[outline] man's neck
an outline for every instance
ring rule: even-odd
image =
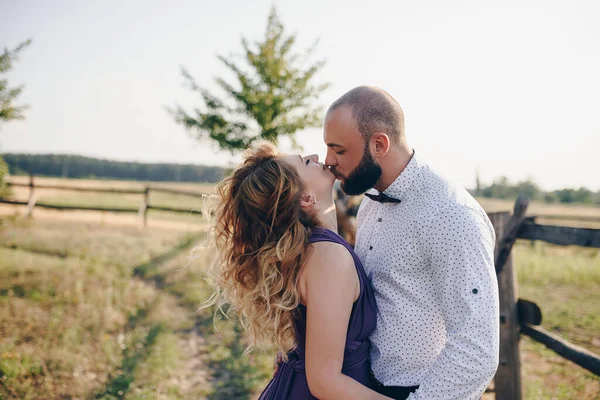
[[[382,175],[374,188],[380,192],[385,191],[398,177],[404,170],[412,158],[414,152],[406,143],[398,147],[392,147],[380,162],[382,169]]]

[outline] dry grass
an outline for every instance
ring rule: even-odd
[[[188,241],[186,231],[97,224],[88,222],[36,220],[5,218],[0,225],[0,376],[4,377],[0,386],[0,398],[119,398],[128,392],[153,393],[151,397],[165,394],[181,393],[180,398],[200,398],[199,394],[206,392],[206,379],[195,380],[193,385],[187,383],[185,394],[181,389],[179,362],[202,367],[197,358],[190,363],[190,358],[199,355],[189,351],[190,343],[200,340],[190,333],[195,319],[193,311],[180,305],[177,298],[163,291],[152,282],[137,276],[136,271],[160,260],[173,249]]]
[[[184,231],[79,222],[13,218],[3,218],[0,227],[0,380],[0,398],[31,399],[35,398],[164,399],[213,399],[248,398],[261,387],[272,365],[273,354],[242,356],[246,344],[239,329],[230,322],[220,320],[218,333],[213,330],[212,311],[194,312],[211,293],[204,278],[211,250],[200,251],[196,260],[190,264],[189,235]]]
[[[218,321],[219,331],[213,331],[211,310],[195,311],[212,291],[205,280],[205,270],[213,253],[209,250],[199,250],[197,259],[190,263],[185,239],[206,227],[198,215],[151,213],[148,228],[142,229],[137,215],[102,212],[64,212],[36,209],[32,220],[17,217],[24,208],[0,205],[0,375],[5,376],[0,387],[0,398],[45,398],[212,399],[250,398],[266,384],[272,369],[273,354],[269,352],[242,356],[246,341],[235,325],[226,321]],[[587,349],[600,353],[600,250],[519,242],[514,249],[520,296],[538,303],[544,315],[544,327]],[[522,341],[523,386],[526,399],[600,399],[600,379],[528,339]],[[76,192],[40,191],[41,199],[65,204],[137,206],[142,196],[116,196],[112,198]],[[600,208],[532,203],[529,214],[543,215],[600,216]],[[145,185],[126,181],[68,180],[40,178],[39,183],[131,188]],[[156,193],[150,200],[167,206],[198,208],[197,199]],[[482,200],[487,211],[510,210],[513,202]],[[211,190],[212,185],[162,184],[159,185],[200,192]],[[570,225],[583,226],[585,222],[565,221]],[[27,197],[26,190],[15,195]]]
[[[575,344],[594,352],[600,354],[600,269],[600,249],[588,249],[571,246],[567,247],[537,243],[533,246],[527,242],[518,242],[513,251],[519,284],[519,297],[533,301],[541,307],[543,317],[542,326]],[[600,399],[600,378],[557,355],[539,344],[523,336],[521,349],[524,398],[529,399],[581,399],[596,400]]]
[[[19,251],[0,250],[3,270],[17,261],[25,271],[8,275],[3,271],[0,322],[0,353],[1,357],[0,368],[8,393],[16,394],[16,398],[38,398],[45,393],[49,398],[69,395],[82,396],[91,389],[99,386],[119,363],[120,348],[117,340],[119,329],[125,325],[129,310],[134,310],[152,299],[153,293],[133,284],[116,288],[106,294],[94,288],[104,288],[115,280],[114,276],[101,273],[72,260],[56,260],[38,255],[31,257]],[[86,319],[85,313],[91,314]]]

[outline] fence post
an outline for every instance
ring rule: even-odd
[[[34,189],[35,188],[34,181],[34,177],[31,173],[30,176],[29,174],[30,180],[29,184],[30,190],[28,201],[26,209],[26,217],[32,217],[33,211],[36,201],[36,197]]]
[[[518,299],[516,275],[513,265],[511,253],[509,255],[498,277],[500,312],[500,343],[499,366],[494,379],[496,400],[518,400],[522,399],[521,378],[521,369],[519,351],[520,329],[517,313],[517,303]],[[511,218],[508,212],[496,213],[488,215],[494,227],[496,235],[496,252],[499,252],[507,224]]]
[[[145,187],[143,200],[138,211],[138,215],[143,221],[143,226],[146,227],[147,225],[147,212],[149,201],[149,193],[150,189],[149,187]]]
[[[531,216],[527,218],[528,222],[535,223],[536,223],[537,216]],[[531,248],[534,248],[535,246],[536,241],[535,240],[531,240],[530,243]]]

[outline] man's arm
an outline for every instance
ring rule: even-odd
[[[438,289],[439,299],[446,325],[446,344],[417,390],[408,399],[479,399],[493,377],[498,366],[499,344],[499,306],[497,281],[494,266],[494,234],[490,224],[486,217],[477,211],[464,206],[458,206],[441,213],[429,229],[427,237],[422,239],[435,273],[435,283]]]

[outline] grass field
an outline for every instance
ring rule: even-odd
[[[600,266],[600,249],[585,249],[574,247],[559,247],[536,242],[532,248],[531,243],[521,242],[513,248],[515,266],[517,266],[519,297],[533,301],[541,307],[543,316],[542,327],[563,337],[573,343],[600,354]],[[522,337],[523,386],[526,399],[600,399],[600,378],[561,358],[551,351],[526,337]]]
[[[243,356],[244,340],[236,325],[221,320],[215,333],[210,310],[196,311],[211,291],[203,277],[212,251],[199,249],[193,253],[197,258],[190,260],[192,246],[201,242],[205,226],[197,215],[150,214],[149,226],[143,230],[136,215],[95,212],[60,212],[35,209],[33,220],[17,217],[23,207],[3,206],[0,210],[0,399],[239,399],[252,398],[268,379],[272,369],[273,355],[267,352]],[[543,327],[600,355],[600,250],[518,242],[513,251],[519,282],[519,295],[540,305],[544,316]],[[524,337],[521,342],[524,398],[529,399],[600,399],[600,379]],[[116,196],[111,201],[102,194],[90,196],[80,192],[40,191],[39,200],[77,204],[137,206],[142,197]],[[547,214],[600,216],[600,208],[532,205],[533,214]],[[198,199],[166,195],[151,200],[169,206],[199,208]],[[70,181],[65,184],[130,188],[143,182],[91,181]],[[166,186],[201,192],[211,190],[210,186],[160,183]],[[511,209],[510,201],[483,204],[490,211]],[[27,192],[15,191],[15,195],[26,198]]]
[[[218,333],[213,332],[211,311],[195,312],[211,292],[203,277],[209,254],[199,251],[196,260],[190,261],[192,244],[202,242],[202,226],[197,232],[133,227],[84,222],[34,221],[3,218],[0,234],[0,398],[37,399],[79,398],[180,399],[206,398],[211,399],[248,398],[264,381],[266,368],[257,368],[273,362],[270,355],[243,357],[244,341],[232,324],[222,321]]]

